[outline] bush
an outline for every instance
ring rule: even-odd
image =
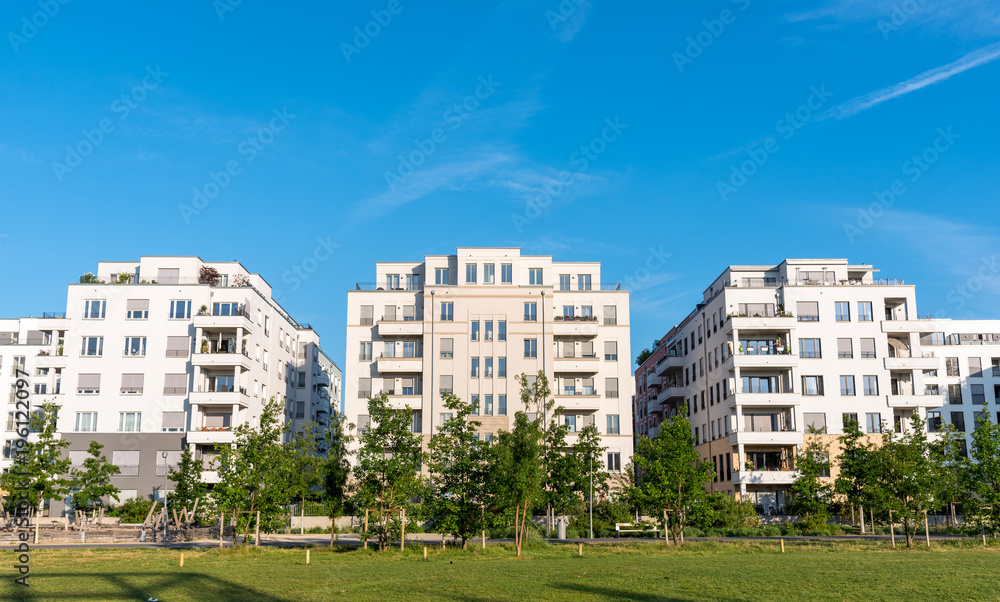
[[[627,505],[620,501],[602,500],[594,505],[593,514],[593,525],[595,537],[614,537],[616,532],[615,523],[633,523],[634,519]],[[589,506],[585,505],[580,511],[571,517],[569,528],[576,530],[589,536],[590,523]]]
[[[762,531],[764,536],[775,537],[784,535],[780,527],[773,525],[764,526]]]
[[[567,539],[573,539],[582,538],[581,534],[577,529],[567,528],[566,535]]]
[[[693,504],[688,513],[688,524],[703,529],[713,528],[724,529],[733,529],[753,527],[760,524],[753,504],[747,500],[739,501],[729,495],[722,493],[708,494],[703,500]]]
[[[121,518],[121,523],[141,523],[145,520],[148,513],[154,502],[147,498],[133,497],[118,505],[113,505],[105,512],[109,516]]]
[[[704,536],[703,531],[697,527],[686,527],[683,532],[684,537],[700,537]]]

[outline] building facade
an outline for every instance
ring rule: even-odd
[[[701,457],[715,466],[715,477],[708,488],[749,498],[762,513],[784,513],[788,486],[796,479],[795,459],[812,427],[822,433],[836,455],[836,438],[843,433],[845,419],[858,420],[863,431],[876,439],[885,428],[898,432],[908,428],[915,414],[927,421],[928,431],[938,431],[946,420],[970,434],[978,417],[984,414],[1000,421],[996,403],[1000,396],[1000,345],[1000,321],[964,321],[917,319],[915,288],[899,280],[877,279],[872,265],[852,265],[843,259],[789,259],[777,265],[730,266],[704,291],[703,300],[663,341],[651,371],[660,379],[655,397],[647,402],[650,415],[659,422],[686,408]]]
[[[161,494],[168,469],[177,463],[184,444],[192,448],[196,458],[204,460],[206,483],[218,482],[211,465],[221,446],[233,442],[236,425],[256,422],[269,398],[281,401],[290,436],[302,432],[309,421],[325,424],[330,412],[329,391],[337,367],[327,358],[323,367],[318,335],[309,327],[298,324],[271,297],[269,284],[259,275],[248,272],[239,262],[205,262],[196,257],[142,257],[138,262],[100,262],[93,282],[70,284],[64,319],[41,319],[37,324],[19,327],[29,342],[42,342],[44,349],[27,348],[20,361],[35,375],[35,406],[48,399],[59,405],[59,435],[70,442],[69,455],[73,466],[81,466],[91,439],[103,443],[105,455],[122,471],[112,481],[122,492],[121,498]],[[11,338],[0,326],[0,341]]]
[[[448,392],[472,403],[475,419],[482,423],[480,436],[486,439],[512,427],[515,413],[524,410],[515,376],[543,371],[549,379],[560,421],[570,425],[570,444],[586,425],[595,424],[608,448],[607,469],[617,472],[628,463],[632,452],[631,387],[628,292],[615,285],[602,284],[599,262],[554,262],[550,256],[523,256],[518,248],[458,248],[455,255],[426,256],[423,261],[376,263],[376,283],[358,284],[348,295],[345,408],[348,420],[363,429],[368,422],[367,398],[386,392],[393,407],[414,409],[413,430],[429,438],[434,428],[449,417],[440,396]]]

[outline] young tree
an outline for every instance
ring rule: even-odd
[[[86,513],[87,510],[92,510],[96,516],[96,510],[103,502],[102,497],[111,496],[117,501],[120,490],[111,483],[111,477],[120,473],[120,468],[108,461],[102,453],[103,445],[95,441],[89,443],[88,456],[83,462],[83,469],[72,469],[73,487],[76,491],[73,495],[73,503],[74,511]]]
[[[522,549],[527,536],[530,510],[541,492],[543,477],[542,456],[543,452],[542,443],[543,435],[538,420],[530,420],[526,413],[518,411],[515,416],[515,427],[509,432],[501,431],[496,451],[494,473],[497,480],[498,490],[502,491],[509,508],[513,509],[516,555],[521,556]],[[522,399],[526,396],[522,390]]]
[[[369,399],[368,405],[370,421],[369,427],[359,435],[360,443],[357,465],[354,470],[357,486],[352,500],[359,509],[372,510],[375,516],[374,522],[369,521],[368,532],[364,535],[375,534],[380,550],[388,549],[391,542],[401,531],[401,522],[394,512],[408,506],[410,499],[420,494],[422,483],[419,473],[423,457],[420,435],[412,432],[412,411],[408,408],[396,411],[390,407],[387,395],[383,394]]]
[[[856,420],[844,419],[844,434],[838,438],[842,449],[837,459],[840,471],[834,483],[834,492],[846,498],[850,503],[858,505],[861,512],[866,505],[870,508],[880,505],[877,496],[876,486],[878,479],[878,458],[875,453],[875,447],[867,442]]]
[[[346,422],[346,417],[337,411],[333,411],[328,429],[324,434],[326,453],[321,469],[323,480],[323,492],[328,515],[332,523],[330,544],[331,548],[336,538],[336,520],[345,513],[348,492],[348,484],[350,473],[349,453],[347,445],[348,438],[347,431],[355,426]]]
[[[602,441],[595,425],[588,425],[579,433],[577,441],[572,450],[573,455],[579,468],[579,477],[575,485],[576,490],[581,494],[584,499],[589,499],[592,484],[595,499],[602,499],[607,496],[609,489],[609,473],[604,470],[605,465],[604,457],[607,447],[601,445]]]
[[[430,518],[445,533],[451,533],[462,540],[462,550],[467,549],[467,541],[485,527],[485,518],[487,461],[486,448],[489,444],[479,440],[477,433],[480,422],[469,420],[471,408],[469,404],[450,394],[441,396],[445,407],[452,413],[452,417],[444,423],[432,437],[429,444],[428,465],[430,476],[431,495],[428,501]]]
[[[311,495],[322,485],[324,476],[322,470],[323,459],[318,452],[318,445],[313,431],[318,425],[311,422],[305,426],[302,435],[296,434],[286,447],[291,479],[289,492],[291,499],[300,501],[300,509],[303,519],[300,525],[300,533],[304,533],[304,517],[306,498]]]
[[[0,475],[0,490],[26,492],[33,515],[40,511],[45,500],[63,498],[69,492],[70,482],[67,476],[70,472],[70,459],[63,456],[63,450],[70,445],[68,441],[56,437],[56,429],[58,406],[50,401],[42,404],[39,410],[32,414],[29,420],[29,429],[39,435],[35,441],[25,443],[23,448],[13,450],[15,464],[9,472]],[[35,544],[38,540],[38,525],[36,521]]]
[[[966,513],[973,523],[981,526],[983,531],[995,534],[1000,533],[1000,424],[994,424],[984,415],[977,423],[973,436],[973,444],[970,453],[973,462],[968,466],[966,482],[972,495],[965,502]]]
[[[799,517],[800,522],[806,529],[815,529],[825,525],[829,516],[829,508],[832,501],[832,485],[824,479],[830,476],[829,448],[820,437],[821,432],[810,426],[806,447],[799,453],[796,464],[799,475],[790,487],[791,498],[790,511]]]
[[[170,502],[176,507],[194,509],[196,500],[200,507],[207,502],[207,486],[202,479],[203,466],[201,461],[194,459],[190,447],[185,447],[182,451],[180,460],[177,466],[169,469],[167,477],[176,484]]]
[[[636,478],[628,493],[638,506],[664,516],[665,528],[670,530],[675,545],[683,543],[683,529],[686,524],[686,512],[689,505],[707,495],[703,486],[714,478],[714,469],[711,464],[699,461],[688,418],[681,413],[661,424],[659,433],[654,438],[642,437],[637,439],[633,461]]]
[[[290,468],[281,439],[284,428],[279,423],[284,409],[273,397],[264,408],[257,425],[243,424],[235,428],[235,442],[230,446],[222,447],[219,459],[218,472],[220,480],[213,491],[222,510],[233,513],[237,521],[237,534],[242,528],[245,544],[256,517],[256,512],[261,512],[260,529],[264,532],[272,532],[283,526],[284,508],[291,500],[291,480]],[[242,510],[248,514],[236,514]],[[238,536],[234,533],[234,544]]]
[[[570,428],[566,423],[560,424],[554,414],[543,436],[543,450],[544,481],[540,501],[545,505],[548,521],[552,514],[573,514],[580,504],[580,482],[584,477],[585,466],[581,464],[577,455],[572,452],[566,440]]]

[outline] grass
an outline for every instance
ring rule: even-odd
[[[599,600],[803,599],[818,600],[961,599],[1000,600],[996,577],[1000,572],[1000,546],[985,549],[971,541],[934,542],[932,549],[893,550],[883,542],[786,542],[784,555],[775,541],[752,542],[697,542],[678,550],[662,544],[627,543],[585,546],[583,557],[577,557],[577,545],[533,544],[520,559],[514,558],[510,545],[491,545],[486,551],[431,548],[426,563],[419,545],[383,553],[347,548],[312,548],[309,566],[305,566],[305,549],[186,550],[184,568],[179,568],[179,550],[132,549],[33,550],[31,588],[13,585],[14,552],[0,551],[0,600],[146,600],[151,597],[164,602],[183,600],[234,600],[287,601],[340,599],[351,600]]]

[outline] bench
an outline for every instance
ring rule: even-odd
[[[644,529],[638,528],[628,529],[624,529],[621,527],[636,527],[636,525],[632,523],[616,523],[615,528],[616,538],[620,537],[620,533],[624,533],[639,532],[637,533],[651,532],[655,533],[657,538],[659,537],[659,528]]]

